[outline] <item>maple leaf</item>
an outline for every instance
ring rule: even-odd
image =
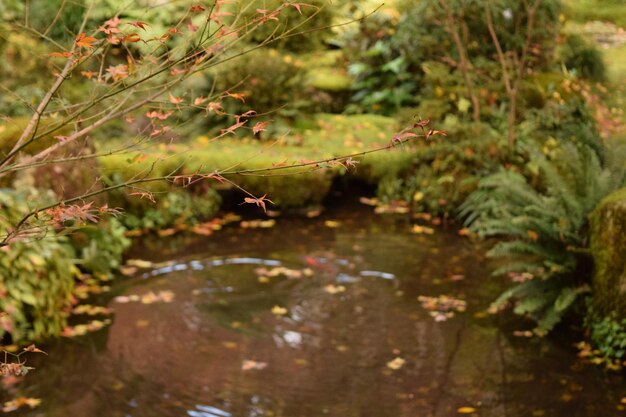
[[[141,29],[145,31],[146,30],[146,26],[150,26],[150,25],[144,22],[137,21],[135,22],[128,22],[127,24]]]
[[[184,69],[173,68],[170,72],[170,74],[174,76],[184,73],[188,72],[186,71],[188,70]]]
[[[262,122],[258,122],[253,126],[252,130],[255,135],[263,131],[265,131],[267,126],[269,125],[270,121],[266,121]]]
[[[47,354],[47,353],[39,349],[33,344],[32,344],[27,347],[22,349],[26,352],[41,353],[48,355]]]
[[[283,4],[289,6],[290,6],[295,8],[298,12],[298,13],[302,15],[302,10],[300,9],[304,6],[308,6],[307,4],[301,3],[291,3],[287,2]]]
[[[427,134],[425,138],[427,139],[432,136],[438,135],[447,136],[447,131],[443,130],[433,130],[431,129]]]
[[[232,93],[226,92],[225,96],[233,98],[241,101],[245,103],[245,94],[241,93]]]
[[[170,117],[173,113],[173,112],[164,113],[162,112],[154,111],[150,111],[146,113],[146,117],[151,118],[149,119],[154,119],[156,118],[160,120],[165,120]]]
[[[246,123],[247,123],[247,120],[246,120],[242,122],[238,122],[227,128],[221,130],[221,135],[229,134],[230,133],[234,134],[237,129],[241,127]]]
[[[225,178],[224,178],[216,172],[214,173],[212,173],[206,176],[205,178],[210,179],[214,179],[222,183],[225,181]]]
[[[48,55],[48,56],[53,57],[57,57],[68,58],[72,56],[72,53],[70,52],[53,52],[49,54]]]
[[[272,201],[266,198],[266,194],[259,198],[252,197],[248,197],[244,198],[244,203],[241,204],[254,204],[261,208],[266,212],[267,212],[265,203],[268,202],[272,204],[274,204]]]
[[[152,193],[148,192],[135,192],[128,194],[131,196],[139,196],[141,200],[142,199],[145,198],[151,202],[153,203],[157,203],[156,202]]]
[[[163,127],[159,129],[155,129],[151,132],[150,136],[152,137],[157,136],[163,133],[170,131],[172,129],[168,126],[163,126]]]
[[[124,64],[120,64],[115,66],[111,66],[105,71],[108,73],[109,77],[113,78],[114,81],[118,81],[128,77],[128,66]]]
[[[237,116],[238,119],[242,117],[251,117],[257,114],[258,113],[254,110],[250,110],[242,114]]]
[[[413,128],[407,128],[394,135],[391,141],[390,145],[393,146],[397,143],[401,143],[406,139],[419,136],[416,134],[408,131]]]
[[[81,32],[76,39],[76,45],[80,47],[88,48],[92,49],[96,47],[91,44],[98,41],[96,38],[87,36],[84,32]]]
[[[116,28],[119,24],[120,23],[120,19],[116,16],[115,17],[104,22],[104,25],[111,28]]]
[[[278,21],[279,20],[277,16],[278,16],[279,12],[278,11],[274,11],[270,12],[269,10],[263,9],[256,9],[257,13],[262,15],[261,22],[266,22],[270,20],[274,20]]]
[[[213,111],[217,114],[219,115],[224,114],[222,110],[223,110],[223,108],[221,104],[216,102],[210,102],[207,106],[207,111]]]
[[[96,74],[97,76],[97,72],[91,71],[81,71],[80,74],[89,79],[92,79]]]
[[[428,119],[423,119],[425,120],[420,120],[413,125],[414,128],[416,128],[418,127],[423,129],[425,127],[430,123],[430,120]]]
[[[127,35],[122,38],[121,41],[132,43],[134,43],[138,42],[142,40],[139,34],[137,33],[134,33]]]
[[[194,23],[190,20],[189,20],[186,25],[187,27],[190,32],[195,32],[200,28],[197,25],[193,24]]]
[[[175,104],[175,105],[179,104],[183,102],[183,98],[181,97],[176,97],[169,93],[169,99],[170,103]]]
[[[356,168],[356,164],[357,164],[360,162],[355,160],[351,157],[348,158],[340,162],[342,163],[342,164],[347,170],[351,168]]]

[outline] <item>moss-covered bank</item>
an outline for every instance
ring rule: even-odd
[[[615,314],[619,317],[626,317],[626,189],[621,189],[606,197],[598,206],[591,215],[591,249],[595,264],[595,271],[593,279],[594,306],[597,311],[604,315]]]

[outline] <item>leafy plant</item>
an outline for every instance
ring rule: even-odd
[[[471,194],[461,208],[466,224],[482,237],[503,237],[507,239],[496,244],[488,253],[491,257],[503,259],[505,265],[497,270],[496,274],[509,273],[516,284],[500,296],[493,305],[494,309],[504,308],[511,301],[515,301],[515,313],[527,316],[537,321],[536,334],[545,334],[553,328],[578,298],[579,294],[586,292],[591,263],[587,252],[588,242],[588,215],[602,198],[625,182],[623,158],[611,157],[603,160],[589,146],[564,142],[558,145],[547,155],[529,146],[528,177],[512,170],[503,170],[480,181],[478,190]]]
[[[590,304],[590,309],[586,317],[585,325],[589,328],[592,342],[599,349],[601,354],[605,359],[612,360],[623,360],[626,356],[626,318],[620,318],[615,314],[603,317],[596,314]]]
[[[218,210],[221,200],[216,191],[210,189],[201,195],[193,194],[184,190],[171,190],[154,204],[147,202],[142,205],[137,205],[128,208],[128,212],[124,216],[120,217],[121,224],[130,229],[161,229],[170,227],[176,224],[188,224],[207,219],[214,215]]]
[[[83,227],[71,236],[75,247],[81,247],[80,254],[82,261],[81,266],[92,273],[108,276],[120,267],[123,252],[130,246],[131,242],[125,235],[126,229],[119,220],[115,218],[111,218],[105,225],[91,225]]]
[[[0,318],[0,338],[9,335],[14,343],[30,340],[35,340],[59,334],[65,324],[67,312],[73,301],[74,280],[79,272],[73,262],[74,252],[67,239],[50,231],[45,239],[16,242],[0,251],[0,310],[6,314]],[[33,193],[19,192],[4,189],[0,193],[0,230],[11,226],[10,220],[28,211],[34,198],[43,198]]]

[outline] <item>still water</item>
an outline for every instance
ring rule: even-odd
[[[367,206],[343,206],[314,219],[278,218],[273,228],[243,229],[233,225],[208,237],[193,236],[146,239],[133,255],[155,262],[174,261],[158,268],[141,270],[132,278],[118,281],[107,304],[114,310],[112,326],[84,337],[65,339],[48,348],[49,356],[36,361],[37,369],[13,393],[43,399],[38,409],[16,411],[14,415],[80,417],[262,417],[403,417],[472,415],[501,417],[542,416],[624,416],[617,408],[626,391],[626,382],[618,375],[578,362],[572,340],[519,338],[513,332],[528,325],[506,316],[490,316],[484,313],[503,283],[490,277],[483,246],[441,228],[431,235],[411,233],[412,222],[404,216],[373,214]],[[467,302],[465,311],[438,314],[424,308],[417,297],[443,295]]]

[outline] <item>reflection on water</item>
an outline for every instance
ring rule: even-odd
[[[569,342],[515,338],[512,331],[522,324],[483,314],[500,287],[499,281],[490,278],[481,248],[445,230],[430,236],[410,234],[411,223],[403,217],[378,217],[363,208],[350,207],[332,213],[324,219],[279,219],[273,229],[227,229],[209,238],[173,238],[157,243],[147,241],[135,256],[171,262],[118,284],[115,296],[173,292],[173,301],[148,304],[109,302],[115,313],[113,326],[98,333],[49,346],[50,356],[36,364],[38,369],[16,393],[44,399],[38,410],[20,411],[15,415],[133,417],[173,416],[208,417],[301,417],[334,416],[384,417],[455,416],[460,407],[472,407],[479,416],[612,416],[626,388],[622,378],[579,364]],[[437,323],[416,297],[445,295],[468,302],[466,310]],[[330,218],[342,221],[339,228],[325,228],[324,220]]]

